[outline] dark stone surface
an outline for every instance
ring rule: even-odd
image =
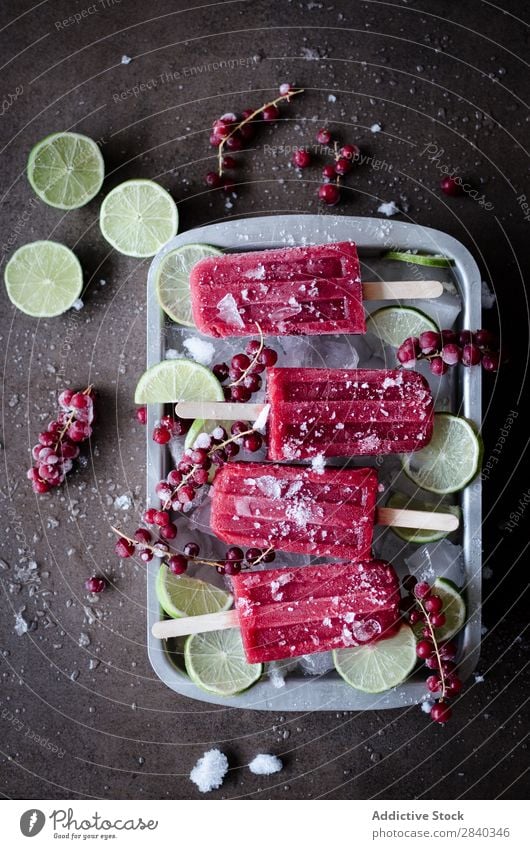
[[[2,758],[1,793],[14,798],[195,798],[199,796],[187,775],[202,751],[219,743],[233,766],[218,796],[264,798],[522,798],[527,719],[523,670],[527,608],[519,601],[526,582],[523,556],[528,515],[511,532],[504,527],[529,486],[522,472],[527,430],[521,392],[527,364],[528,304],[522,277],[530,224],[517,197],[524,193],[527,83],[523,0],[504,0],[498,5],[474,2],[276,2],[236,0],[193,10],[180,0],[44,3],[17,0],[2,6],[2,97],[2,265],[16,246],[42,237],[63,241],[77,251],[85,271],[84,310],[40,323],[12,309],[2,288],[3,411],[1,508],[3,533],[0,722]],[[275,158],[263,146],[311,142],[316,127],[325,123],[393,168],[360,168],[340,212],[373,216],[380,201],[401,200],[409,209],[401,218],[446,230],[470,248],[497,294],[497,306],[486,315],[489,326],[499,322],[512,359],[499,378],[485,378],[485,438],[489,457],[510,409],[520,412],[485,488],[485,560],[492,573],[484,583],[486,632],[478,671],[485,679],[467,686],[448,727],[434,727],[418,708],[380,713],[284,715],[226,710],[176,696],[153,676],[145,651],[145,577],[141,568],[115,562],[107,524],[118,517],[112,499],[129,491],[140,504],[144,489],[144,430],[134,422],[133,388],[144,367],[146,261],[134,261],[109,251],[97,228],[100,198],[82,209],[65,215],[34,200],[23,172],[30,147],[49,132],[72,127],[101,141],[108,172],[104,192],[130,176],[155,177],[179,202],[182,230],[231,216],[316,210],[317,170],[298,180],[280,152]],[[49,498],[35,499],[24,477],[39,424],[51,418],[56,390],[64,381],[78,387],[94,381],[102,399],[92,461]],[[207,139],[212,119],[225,111],[262,103],[287,79],[305,86],[307,92],[284,113],[286,121],[262,132],[255,151],[244,154],[244,187],[230,210],[222,197],[205,192],[201,177],[213,161]],[[444,149],[440,162],[468,177],[495,209],[488,211],[468,197],[448,199],[439,192],[437,165],[421,153],[430,142]],[[244,766],[259,751],[274,751],[285,760],[285,771],[272,779],[253,777]],[[85,577],[103,569],[115,586],[91,605],[83,591]],[[24,558],[37,561],[41,584],[18,586],[16,572]],[[38,627],[19,637],[14,630],[15,614],[22,609]],[[89,10],[79,23],[58,23],[82,9]],[[120,93],[144,84],[143,92],[120,99]],[[135,508],[118,516],[133,525]],[[80,633],[89,634],[90,646],[79,647]],[[375,121],[383,126],[379,135],[369,132]]]

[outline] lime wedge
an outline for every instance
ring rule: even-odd
[[[455,636],[464,626],[466,618],[466,607],[465,602],[458,587],[450,580],[443,578],[438,578],[434,581],[433,588],[433,592],[441,598],[443,603],[442,612],[446,618],[445,624],[436,630],[436,635],[438,640],[443,642],[448,640]]]
[[[430,492],[441,494],[447,494],[459,491],[472,481],[480,467],[483,450],[481,438],[476,433],[472,425],[464,418],[447,413],[435,413],[433,436],[429,445],[415,453],[401,455],[403,468],[408,477],[418,486]]]
[[[195,326],[192,315],[190,295],[189,277],[191,269],[197,262],[205,257],[221,255],[222,251],[209,245],[199,244],[188,244],[176,248],[165,255],[161,261],[156,273],[155,286],[159,303],[164,312],[174,321],[180,324],[191,327]]]
[[[410,252],[390,251],[383,255],[383,259],[400,261],[424,266],[440,268],[447,268],[454,265],[454,260],[446,257],[434,255],[421,254],[417,254]]]
[[[178,213],[176,205],[169,193],[155,182],[143,179],[126,181],[114,189],[104,199],[100,212],[100,228],[105,239],[119,252],[132,257],[144,257],[153,256],[176,234],[178,227]]]
[[[70,249],[58,243],[50,241],[38,241],[21,246],[13,255],[4,270],[4,277],[8,295],[12,303],[26,314],[36,317],[52,317],[62,314],[71,307],[81,294],[83,282],[83,273],[78,259]]]
[[[461,512],[460,507],[452,505],[412,498],[402,493],[393,493],[389,499],[386,506],[396,509],[403,509],[420,510],[432,512],[452,513],[460,518]],[[422,530],[407,528],[393,527],[392,525],[391,529],[396,535],[408,543],[423,544],[437,541],[445,538],[448,534],[442,531]]]
[[[185,575],[173,575],[166,566],[162,565],[158,574],[156,586],[156,593],[160,605],[166,614],[172,618],[179,618],[185,616],[194,616],[228,610],[232,606],[233,598],[231,594],[207,582]]]
[[[239,628],[191,635],[186,641],[184,655],[186,670],[191,680],[205,690],[224,696],[236,695],[249,688],[260,679],[263,669],[262,664],[248,664],[246,660]]]
[[[163,361],[148,369],[140,378],[136,387],[134,400],[136,404],[168,403],[180,400],[193,401],[220,401],[224,400],[223,388],[217,379],[209,369],[191,360],[183,359]]]
[[[379,338],[383,343],[398,348],[404,340],[411,336],[418,336],[423,332],[429,330],[437,332],[439,327],[426,315],[417,309],[406,307],[389,306],[379,309],[368,318],[366,325],[367,332],[371,332]]]
[[[352,648],[333,651],[333,657],[337,673],[351,686],[366,693],[381,693],[400,684],[410,675],[416,664],[416,638],[411,628],[404,623],[396,635],[370,644]]]
[[[48,136],[34,146],[30,153],[27,168],[28,179],[37,196],[50,206],[66,210],[74,209],[85,205],[97,195],[101,188],[104,178],[104,161],[98,145],[88,137],[74,132],[60,132]]]

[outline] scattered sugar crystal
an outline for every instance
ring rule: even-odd
[[[183,357],[183,354],[175,349],[169,348],[167,348],[165,354],[165,358],[169,360],[179,359]]]
[[[261,280],[265,279],[266,274],[266,270],[264,266],[260,263],[256,269],[250,269],[243,274],[247,278],[252,279]]]
[[[249,764],[249,768],[252,773],[256,775],[271,775],[282,770],[283,766],[281,759],[274,755],[268,754],[258,754]]]
[[[81,647],[87,647],[90,645],[91,641],[89,635],[84,632],[81,632],[81,633],[78,640],[78,645]]]
[[[279,481],[274,477],[267,474],[256,479],[256,487],[267,497],[276,500],[281,498],[281,486]]]
[[[220,318],[228,324],[237,327],[243,327],[244,323],[239,313],[235,299],[231,293],[227,293],[217,304],[217,308]]]
[[[482,309],[491,309],[494,305],[496,301],[496,295],[490,289],[488,285],[485,281],[482,281],[481,285],[481,289]]]
[[[319,454],[312,458],[311,463],[312,469],[315,473],[319,474],[323,474],[325,470],[325,459],[323,454]]]
[[[336,103],[336,96],[332,94],[329,94],[328,97],[328,102],[334,103],[335,101]]]
[[[207,366],[212,362],[215,352],[214,345],[209,341],[201,339],[198,337],[189,337],[182,342],[192,359],[202,365]]]
[[[133,60],[128,55],[124,54],[121,58],[121,64],[127,65]]]
[[[383,214],[388,217],[401,213],[397,204],[393,201],[392,201],[382,203],[378,208],[377,211]]]
[[[29,628],[29,622],[25,619],[23,615],[25,607],[16,614],[14,630],[19,637],[28,632]]]
[[[485,677],[479,674],[475,674],[474,679],[476,684],[477,683],[483,683],[485,679],[483,678]]]
[[[434,700],[433,700],[428,697],[427,697],[422,700],[421,705],[421,710],[425,713],[429,715],[434,704]]]
[[[72,305],[72,306],[75,310],[79,311],[83,309],[84,305],[83,301],[80,299],[76,299]]]
[[[124,495],[119,496],[114,499],[114,508],[122,510],[127,510],[131,508],[133,503],[130,495],[126,494],[122,494]]]
[[[206,793],[218,788],[222,785],[225,776],[228,769],[228,761],[226,755],[218,749],[211,749],[203,754],[199,759],[190,774],[190,779],[198,788],[200,792]]]
[[[381,132],[382,128],[380,124],[379,123],[375,123],[371,125],[370,130],[373,134]]]

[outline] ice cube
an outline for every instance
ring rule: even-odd
[[[311,363],[314,367],[337,368],[357,368],[359,361],[359,355],[356,349],[357,340],[355,336],[325,336],[319,339],[318,347],[312,344]]]
[[[443,577],[452,581],[459,586],[465,584],[463,551],[461,546],[450,543],[446,538],[437,542],[424,545],[419,548],[411,555],[404,559],[410,571],[418,580],[430,583],[438,577]]]
[[[331,652],[319,652],[302,656],[298,658],[298,663],[305,674],[312,675],[323,675],[334,668],[333,658]]]

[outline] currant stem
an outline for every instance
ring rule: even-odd
[[[111,525],[111,530],[118,536],[126,540],[141,550],[148,550],[155,554],[159,553],[159,549],[157,547],[145,542],[141,542],[129,537],[117,528]],[[186,559],[195,563],[209,565],[217,568],[218,563],[213,561],[206,560],[198,557],[185,555],[181,552],[177,552],[178,554],[182,554]],[[162,562],[166,562],[166,558],[161,558]],[[171,556],[170,551],[167,556]]]
[[[241,375],[237,380],[229,384],[230,388],[238,386],[251,371],[256,364],[264,346],[264,339],[260,324],[257,322],[255,322],[260,338],[260,344],[259,348],[251,362],[245,371]]]
[[[270,552],[274,550],[273,546],[271,544],[266,550],[262,551],[260,557],[255,560],[252,565],[254,566],[259,564]]]
[[[282,95],[258,108],[247,117],[237,124],[237,126],[223,139],[221,141],[218,148],[218,170],[219,176],[223,176],[222,160],[226,141],[230,138],[244,126],[251,121],[266,109],[271,106],[275,106],[285,100],[290,103],[290,97],[303,93],[304,89],[300,89],[290,91],[286,94]]]
[[[60,445],[64,437],[75,418],[75,414],[76,413],[72,412],[69,417],[66,424],[63,429],[60,433],[55,444],[54,449],[56,451]],[[81,394],[86,395],[90,393],[94,385],[90,384]]]
[[[431,624],[428,612],[422,603],[421,599],[417,599],[417,602],[421,610],[424,615],[429,628],[437,659],[442,688],[440,699],[442,702],[445,698],[446,694],[446,687],[445,674],[442,665],[442,661],[439,650],[438,643],[435,633],[435,630]]]

